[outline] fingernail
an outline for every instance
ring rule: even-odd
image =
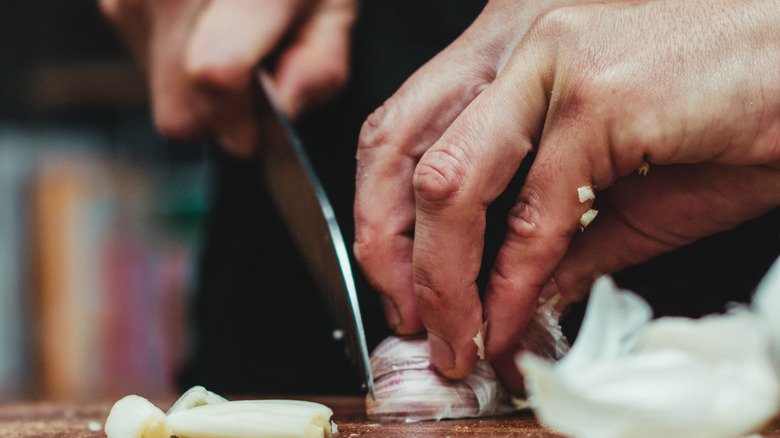
[[[441,371],[452,369],[455,364],[455,357],[453,349],[447,341],[435,334],[428,332],[428,340],[430,351],[431,361],[434,366]]]
[[[400,312],[394,302],[389,298],[385,296],[381,296],[381,302],[386,319],[389,327],[394,330],[401,325],[401,319]]]

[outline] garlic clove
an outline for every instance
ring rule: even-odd
[[[333,414],[331,409],[319,403],[294,400],[245,400],[204,405],[173,413],[168,416],[168,421],[174,434],[181,438],[240,438],[245,437],[316,438],[331,437],[333,428],[330,419]]]
[[[168,411],[167,415],[204,405],[210,404],[227,402],[228,400],[215,393],[207,390],[202,386],[194,386],[185,392],[173,405]]]
[[[106,421],[104,430],[108,438],[170,438],[172,434],[171,427],[167,421],[165,413],[146,399],[136,395],[129,395],[116,402],[112,408]]]

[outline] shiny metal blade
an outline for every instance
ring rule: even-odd
[[[266,74],[261,71],[258,76],[258,121],[262,139],[258,145],[265,182],[309,269],[324,295],[337,328],[333,337],[343,336],[348,357],[357,364],[369,393],[374,397],[374,384],[370,365],[368,348],[348,252],[331,204],[292,125],[279,104],[272,84]]]

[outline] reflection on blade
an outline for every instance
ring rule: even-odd
[[[369,354],[353,276],[346,246],[330,202],[311,165],[300,141],[293,131],[291,124],[275,100],[273,87],[266,75],[260,71],[258,97],[258,121],[261,131],[261,144],[258,145],[267,186],[297,245],[310,270],[325,296],[330,312],[334,317],[338,333],[343,333],[348,356],[357,364],[369,393],[374,397],[374,384],[369,361]]]

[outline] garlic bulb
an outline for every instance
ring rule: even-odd
[[[428,343],[424,336],[410,337],[402,337],[391,336],[380,343],[371,355],[371,365],[375,379],[375,400],[369,396],[365,399],[368,418],[387,421],[408,421],[433,420],[494,415],[513,410],[506,402],[507,395],[489,364],[481,360],[470,375],[459,381],[452,381],[440,375],[430,363]]]
[[[415,421],[486,416],[504,414],[525,406],[523,401],[510,397],[488,362],[479,361],[470,375],[460,381],[452,381],[438,374],[430,362],[428,345],[425,335],[411,337],[400,337],[392,336],[380,343],[371,355],[371,365],[375,381],[376,400],[367,395],[366,406],[368,418],[386,421]],[[557,360],[568,351],[569,345],[559,326],[560,313],[553,308],[556,300],[552,299],[539,305],[533,314],[519,342],[524,349],[551,360]],[[484,349],[484,336],[487,326],[485,322],[474,339],[481,353]]]

